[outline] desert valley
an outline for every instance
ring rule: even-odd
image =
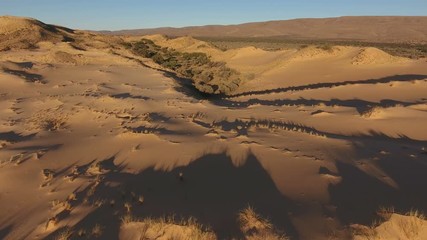
[[[100,32],[76,30],[48,24],[29,18],[2,16],[0,20],[0,239],[339,239],[427,239],[427,222],[423,214],[427,212],[427,58],[427,17],[407,18],[413,28],[402,34],[375,34],[382,24],[370,32],[369,39],[360,39],[363,34],[347,35],[344,26],[331,34],[316,33],[313,38],[293,34],[295,40],[272,38],[261,30],[246,34],[247,28],[227,27],[229,33],[217,39],[208,34],[221,26],[192,30],[160,29],[141,32]],[[398,19],[404,29],[406,20]]]

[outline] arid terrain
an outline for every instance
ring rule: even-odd
[[[303,239],[427,239],[427,172],[427,58],[420,51],[416,58],[409,58],[372,46],[307,44],[268,50],[247,43],[221,50],[214,43],[187,36],[172,38],[161,35],[106,35],[51,25],[32,19],[0,16],[0,239]],[[416,28],[427,29],[427,23],[423,23]]]
[[[178,28],[161,28],[124,30],[120,31],[105,31],[103,33],[125,35],[145,35],[160,34],[174,36],[215,37],[253,38],[262,37],[266,38],[271,37],[286,39],[308,39],[317,40],[321,39],[338,40],[354,40],[384,42],[399,42],[406,41],[427,43],[427,30],[425,27],[427,23],[427,16],[412,17],[406,16],[346,16],[348,17],[326,18],[314,18],[259,22],[249,23],[234,25],[218,25],[198,26]]]

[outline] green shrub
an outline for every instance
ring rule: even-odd
[[[137,42],[125,44],[125,47],[131,50],[134,54],[142,56],[147,58],[151,58],[154,62],[165,68],[172,70],[180,76],[192,79],[195,87],[202,92],[212,94],[228,94],[234,91],[240,84],[240,73],[226,66],[226,63],[222,62],[213,62],[206,54],[197,52],[193,53],[186,53],[179,52],[173,49],[166,48],[162,48],[154,43],[153,41],[147,39],[143,39]]]

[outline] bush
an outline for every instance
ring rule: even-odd
[[[333,49],[331,45],[327,44],[323,45],[321,45],[317,47],[319,49],[330,52],[334,50]]]
[[[125,47],[130,49],[133,53],[147,58],[151,58],[154,62],[162,66],[175,72],[180,76],[192,79],[195,87],[202,92],[212,94],[228,94],[234,91],[240,84],[240,73],[232,69],[228,68],[224,62],[213,62],[206,54],[197,52],[193,53],[183,53],[172,49],[158,47],[153,41],[146,39],[142,39],[141,41],[125,44]]]

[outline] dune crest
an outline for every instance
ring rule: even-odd
[[[0,34],[10,34],[17,31],[36,30],[47,29],[48,27],[47,25],[37,20],[30,18],[24,18],[8,16],[0,16]]]
[[[408,62],[408,59],[393,56],[379,49],[370,47],[371,48],[365,48],[360,51],[352,60],[352,64],[357,65],[378,65],[382,64],[399,63],[403,63]]]
[[[0,52],[9,49],[19,49],[34,48],[37,43],[43,41],[57,42],[66,41],[69,33],[67,31],[69,30],[64,28],[60,29],[54,26],[45,24],[41,22],[34,19],[5,16],[0,16]]]
[[[224,51],[212,43],[188,37],[168,38],[160,35],[131,37],[110,36],[45,24],[31,19],[7,17],[0,19],[2,25],[0,66],[0,239],[191,239],[349,239],[353,238],[352,223],[371,233],[391,229],[401,237],[406,231],[395,227],[407,217],[393,216],[389,225],[366,228],[379,217],[375,213],[383,206],[395,206],[400,213],[413,209],[427,212],[427,142],[427,71],[425,59],[409,60],[403,64],[381,51],[357,46],[336,46],[313,44],[283,48],[275,51],[248,44]],[[366,67],[352,64],[353,58],[360,55]],[[413,221],[417,226],[425,226],[424,221]],[[204,91],[198,84],[213,91]],[[383,63],[373,63],[371,57]]]
[[[427,221],[424,216],[416,212],[412,212],[408,215],[404,215],[395,213],[390,213],[386,220],[377,226],[369,228],[369,227],[355,225],[354,227],[357,234],[354,238],[354,240],[369,240],[367,239],[376,240],[386,239],[391,240],[421,240],[427,238]]]

